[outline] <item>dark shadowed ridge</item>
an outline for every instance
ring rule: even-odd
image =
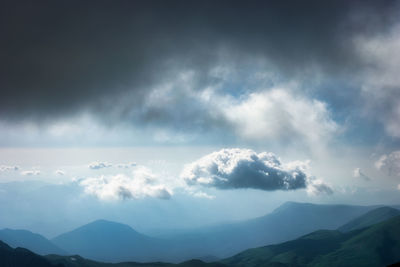
[[[346,233],[338,231],[324,230],[320,230],[304,236],[295,240],[275,245],[271,245],[259,248],[247,250],[223,261],[225,263],[230,266],[244,266],[248,267],[257,266],[349,266],[366,266],[373,267],[384,266],[400,261],[400,215],[380,223],[363,229],[356,230]]]
[[[19,248],[14,249],[9,246],[4,242],[0,241],[0,265],[3,267],[48,267],[55,266],[60,267],[63,265],[55,265],[51,264],[48,260],[26,249],[17,247]]]
[[[61,249],[44,237],[38,234],[25,230],[20,230],[4,229],[0,231],[0,240],[15,248],[18,247],[23,247],[28,249],[35,253],[42,255],[53,254],[65,255],[67,253]]]
[[[389,207],[381,207],[370,211],[363,215],[353,220],[338,228],[338,230],[342,232],[346,232],[367,227],[389,219],[396,216],[400,215],[400,211],[396,209]]]
[[[199,260],[191,260],[177,264],[173,264],[160,262],[144,263],[129,262],[113,263],[98,262],[86,259],[78,255],[65,256],[53,255],[49,255],[45,257],[36,254],[24,248],[19,248],[13,249],[4,242],[0,241],[0,266],[3,267],[76,267],[162,267],[169,266],[192,267],[201,267],[205,266],[212,267],[226,266],[221,263],[205,263]]]

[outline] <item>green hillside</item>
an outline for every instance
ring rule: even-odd
[[[379,223],[394,217],[400,215],[400,210],[394,209],[396,208],[386,207],[381,207],[370,211],[363,215],[354,219],[342,226],[338,228],[339,231],[344,232],[348,232],[354,230],[363,228]]]
[[[223,261],[226,264],[232,266],[244,266],[248,267],[257,266],[342,266],[385,266],[400,260],[400,215],[371,227],[344,233],[337,231],[333,231],[323,230],[314,232],[295,240],[276,245],[272,245],[245,251]]]

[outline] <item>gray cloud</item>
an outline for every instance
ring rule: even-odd
[[[0,80],[1,86],[0,111],[3,119],[33,118],[43,120],[89,111],[108,123],[121,119],[141,123],[145,122],[166,123],[172,127],[206,127],[221,123],[218,113],[199,116],[205,108],[173,89],[173,98],[169,103],[182,105],[174,111],[145,106],[149,96],[159,84],[167,83],[170,77],[175,77],[187,69],[195,73],[192,86],[197,90],[216,83],[222,78],[210,75],[210,71],[221,63],[236,66],[252,66],[257,58],[262,66],[277,72],[284,77],[303,77],[308,72],[346,73],[364,64],[355,50],[352,36],[359,34],[374,36],[387,30],[392,25],[397,3],[382,1],[303,1],[299,2],[285,1],[170,1],[166,3],[162,1],[70,1],[66,2],[44,1],[40,4],[6,1],[0,12],[3,26],[0,30],[2,37],[1,47]],[[230,89],[235,96],[240,93],[240,89]],[[121,101],[117,108],[114,104],[115,100]]]
[[[209,154],[190,164],[186,165],[180,176],[186,181],[189,186],[198,185],[223,189],[232,189],[249,188],[269,191],[278,190],[294,190],[308,187],[309,185],[313,187],[312,192],[325,192],[330,193],[328,186],[320,181],[315,182],[315,179],[306,174],[307,163],[298,161],[283,164],[274,154],[266,152],[258,153],[248,149],[225,149]]]

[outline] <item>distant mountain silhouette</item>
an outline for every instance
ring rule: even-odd
[[[161,254],[160,249],[162,241],[157,239],[146,236],[137,232],[128,225],[102,220],[98,220],[91,223],[87,224],[72,231],[56,237],[51,240],[59,247],[71,254],[78,254],[86,258],[109,262],[132,261],[153,261],[159,258]]]
[[[52,254],[56,254],[63,255],[67,253],[61,249],[44,237],[38,234],[25,230],[20,230],[4,229],[0,231],[0,240],[6,243],[10,246],[14,248],[19,247],[23,247],[28,249],[35,253],[42,255]]]
[[[53,267],[55,266],[60,267],[63,265],[55,265],[51,264],[48,260],[43,257],[36,254],[24,248],[18,248],[14,249],[9,246],[4,242],[0,241],[0,266],[5,267]]]
[[[339,231],[346,232],[367,227],[372,225],[386,220],[396,216],[400,215],[400,211],[394,208],[388,207],[381,207],[370,211],[363,215],[354,219],[342,226],[338,228]]]
[[[174,264],[161,262],[139,263],[135,262],[106,263],[102,262],[98,262],[86,259],[76,255],[70,256],[66,256],[50,255],[46,257],[50,261],[55,264],[61,264],[66,267],[82,267],[80,266],[89,267],[227,267],[225,264],[217,262],[211,263],[206,263],[200,260],[191,260],[183,262],[178,264]]]
[[[257,266],[333,266],[367,266],[372,267],[385,266],[396,262],[400,260],[400,215],[369,227],[345,233],[338,231],[324,230],[320,230],[304,236],[295,240],[275,245],[271,245],[259,248],[246,250],[222,262],[230,266],[244,266],[248,267]]]
[[[206,260],[226,258],[246,249],[290,240],[319,229],[336,229],[351,220],[376,207],[340,205],[323,205],[304,203],[287,202],[269,214],[255,219],[234,223],[195,229],[168,236],[162,239],[153,238],[139,233],[127,225],[101,220],[83,226],[54,238],[53,242],[62,249],[72,254],[77,254],[90,259],[110,262],[133,261],[163,261],[176,263],[195,258]]]

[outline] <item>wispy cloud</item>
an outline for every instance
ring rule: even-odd
[[[0,165],[0,172],[7,171],[18,171],[20,169],[19,166],[14,166]]]
[[[62,176],[66,175],[65,174],[65,171],[59,169],[55,171],[55,174]]]
[[[115,165],[117,168],[128,169],[132,167],[135,167],[137,164],[135,162],[131,162],[129,163],[120,163]]]
[[[22,170],[21,175],[28,176],[36,176],[41,174],[41,171],[39,170],[26,170],[28,171],[23,171]]]

